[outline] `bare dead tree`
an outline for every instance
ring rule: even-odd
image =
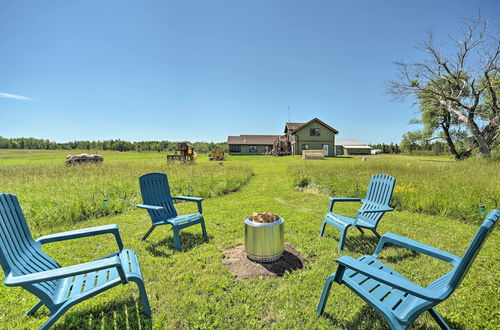
[[[480,157],[490,157],[492,149],[500,133],[500,107],[499,103],[500,77],[499,59],[500,55],[500,30],[498,26],[492,27],[479,15],[471,19],[465,20],[460,38],[456,39],[449,35],[453,47],[448,47],[444,50],[436,45],[432,31],[428,30],[426,40],[416,46],[427,56],[424,61],[415,63],[395,62],[398,68],[397,79],[389,83],[388,92],[398,99],[403,100],[410,96],[418,97],[424,95],[431,98],[442,106],[452,117],[465,125],[473,138],[468,147],[457,158],[463,159],[468,157],[476,147]]]

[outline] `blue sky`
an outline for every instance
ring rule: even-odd
[[[483,16],[498,23],[500,1],[429,1],[292,1],[288,0],[208,1],[10,1],[0,0],[0,136],[46,138],[62,142],[81,139],[98,140],[116,138],[128,140],[158,140],[225,141],[228,135],[251,134],[281,134],[291,108],[291,121],[302,122],[318,117],[340,131],[338,138],[357,138],[370,143],[399,142],[403,133],[412,128],[407,124],[416,110],[410,101],[403,103],[393,102],[385,92],[387,82],[395,77],[396,69],[392,62],[397,60],[412,61],[421,59],[423,55],[414,48],[416,42],[424,40],[426,28],[432,28],[440,40],[459,31],[462,18],[474,16],[480,9]]]

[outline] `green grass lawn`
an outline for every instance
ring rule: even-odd
[[[368,165],[359,158],[304,162],[298,157],[229,157],[223,167],[240,171],[243,178],[250,170],[253,176],[241,182],[235,192],[226,191],[203,201],[209,240],[205,241],[198,226],[183,230],[183,252],[174,252],[171,229],[165,226],[157,228],[144,243],[139,239],[150,226],[149,218],[144,210],[124,210],[119,215],[91,218],[78,222],[57,223],[52,226],[37,224],[33,230],[35,238],[44,234],[112,223],[119,224],[125,247],[137,251],[154,315],[147,320],[141,312],[137,288],[132,284],[117,287],[72,308],[56,323],[55,328],[131,328],[298,328],[303,329],[328,328],[349,329],[386,327],[384,320],[366,304],[346,288],[334,284],[323,318],[314,313],[324,280],[335,268],[334,259],[343,255],[336,252],[338,232],[330,226],[324,238],[318,236],[322,219],[328,208],[328,197],[317,189],[297,189],[297,180],[294,171],[303,166],[329,166],[340,169],[344,165],[351,169]],[[221,264],[224,250],[243,243],[243,218],[255,211],[271,211],[285,218],[285,241],[294,246],[308,260],[303,270],[285,274],[284,278],[268,279],[254,278],[246,281],[234,280],[232,274]],[[496,304],[500,292],[497,248],[500,238],[497,230],[492,233],[465,279],[454,294],[436,308],[453,328],[497,328],[500,318]],[[379,226],[379,233],[392,232],[429,244],[458,255],[462,255],[477,229],[477,224],[459,221],[455,218],[401,210],[386,214]],[[0,289],[0,324],[2,328],[36,328],[48,318],[47,310],[42,309],[32,317],[23,317],[23,313],[38,301],[35,297],[20,288],[8,288],[2,285]],[[447,264],[391,246],[382,253],[383,261],[423,286],[450,270]],[[87,261],[106,255],[115,249],[113,238],[105,236],[46,245],[46,251],[64,266]],[[378,240],[369,233],[362,235],[353,229],[348,235],[344,254],[356,257],[373,252]],[[0,165],[0,169],[21,176],[38,175],[38,167],[21,165],[12,161],[14,165]],[[182,185],[183,175],[196,175],[187,168],[171,172],[170,167],[159,168],[171,175],[172,185]],[[417,329],[433,329],[438,327],[429,315],[422,315],[411,327]],[[438,192],[452,196],[450,203],[468,198],[444,185],[435,188]],[[421,167],[436,163],[422,157],[404,160]],[[337,211],[353,214],[359,205],[339,204]],[[196,204],[183,203],[177,205],[179,212],[194,212]],[[214,165],[202,157],[194,167],[205,170]],[[498,175],[485,183],[489,189],[498,189]],[[365,188],[369,172],[359,177],[360,188]],[[130,182],[138,183],[136,170],[128,172]],[[23,208],[29,208],[30,197],[20,196]],[[449,171],[464,165],[452,161],[445,170]],[[6,186],[3,180],[1,192],[13,192],[14,186]],[[483,164],[475,162],[473,171],[484,172]],[[348,171],[343,174],[357,180],[355,171]],[[18,193],[30,195],[28,185]],[[433,177],[421,176],[421,181],[431,181]],[[126,167],[136,163],[131,160],[122,164]],[[480,196],[471,196],[471,204]],[[34,186],[32,194],[40,194]],[[206,179],[204,186],[214,182]],[[49,185],[51,178],[42,184]]]

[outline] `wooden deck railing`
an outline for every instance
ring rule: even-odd
[[[302,153],[302,159],[324,159],[324,151],[322,150],[303,150]]]

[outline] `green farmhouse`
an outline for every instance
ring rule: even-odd
[[[293,123],[289,122],[285,124],[284,135],[251,135],[229,136],[227,141],[230,155],[260,155],[264,154],[285,155],[298,155],[302,154],[302,150],[323,150],[325,156],[335,156],[335,135],[339,133],[338,131],[317,118],[315,118],[305,123]]]

